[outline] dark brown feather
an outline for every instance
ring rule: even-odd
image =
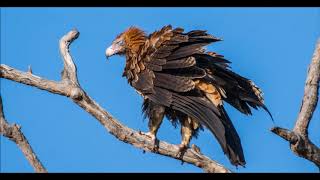
[[[155,73],[154,85],[158,87],[160,87],[172,90],[178,92],[184,92],[189,91],[193,89],[195,85],[192,79],[185,77],[181,77],[168,74],[164,73]]]
[[[178,68],[174,69],[173,68],[169,69],[164,69],[160,72],[176,76],[183,77],[187,77],[193,79],[202,78],[206,76],[206,73],[204,69],[199,68],[195,66],[191,66],[191,67],[182,68]]]
[[[180,59],[177,60],[169,61],[161,67],[164,69],[174,69],[190,67],[195,65],[196,63],[196,61],[194,57],[190,57],[186,58]]]

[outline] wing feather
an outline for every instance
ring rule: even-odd
[[[176,60],[165,62],[167,63],[162,66],[163,69],[174,69],[190,67],[195,65],[196,63],[196,62],[195,58],[191,56],[191,57],[184,58]]]
[[[185,92],[189,91],[195,87],[195,83],[190,78],[186,77],[181,77],[163,73],[155,73],[154,85],[158,87],[162,87],[163,88],[172,90],[178,92]]]

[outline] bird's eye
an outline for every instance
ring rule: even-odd
[[[116,43],[119,45],[123,45],[125,43],[123,42],[125,41],[121,40]]]

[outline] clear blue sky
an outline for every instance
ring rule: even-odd
[[[113,57],[107,62],[105,58],[105,49],[117,35],[130,26],[135,25],[150,33],[168,24],[182,27],[186,30],[203,29],[224,40],[207,48],[222,54],[232,62],[231,66],[234,71],[253,80],[264,91],[266,103],[272,113],[278,126],[292,129],[299,110],[308,66],[310,62],[316,41],[320,34],[320,8],[314,8],[1,8],[1,63],[26,71],[31,64],[34,74],[48,79],[59,80],[62,67],[58,46],[59,39],[72,28],[77,28],[80,32],[80,37],[71,45],[71,51],[78,69],[78,78],[85,91],[110,113],[124,124],[136,130],[147,131],[147,121],[142,121],[141,107],[142,99],[127,83],[121,76],[124,67],[125,59],[120,57]],[[1,79],[1,92],[6,117],[10,123],[16,122],[22,126],[22,130],[42,162],[49,172],[203,172],[198,168],[187,164],[181,165],[179,161],[151,153],[143,154],[141,150],[120,141],[111,135],[92,117],[67,98],[3,79]],[[199,139],[193,139],[192,143],[197,144],[206,155],[237,172],[318,172],[316,167],[308,161],[298,157],[290,151],[288,143],[270,132],[273,123],[264,111],[253,111],[253,116],[245,116],[226,104],[227,110],[241,138],[247,163],[246,168],[235,169],[229,162],[214,137],[206,130],[200,133]],[[1,172],[34,172],[27,161],[15,144],[1,136]],[[168,121],[164,121],[158,134],[159,139],[174,143],[180,143],[180,130],[172,127]],[[319,104],[310,126],[310,137],[315,144],[320,145],[320,109]]]

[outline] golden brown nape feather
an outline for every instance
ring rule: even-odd
[[[145,42],[147,38],[145,34],[145,32],[140,29],[136,27],[133,26],[131,27],[121,34],[118,36],[123,39],[125,43],[126,49],[127,50],[126,53],[135,54],[137,54],[139,51],[141,47]]]

